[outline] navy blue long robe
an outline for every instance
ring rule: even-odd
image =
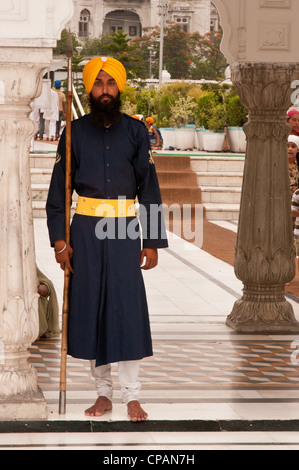
[[[71,226],[71,245],[73,249],[73,263],[74,273],[71,277],[68,340],[68,354],[76,358],[89,359],[96,359],[96,365],[122,361],[142,359],[153,354],[146,295],[140,265],[141,240],[138,226],[134,237],[125,236],[117,237],[119,224],[135,224],[137,218],[111,219],[75,214]],[[88,115],[72,122],[72,188],[81,196],[106,199],[117,199],[121,197],[134,200],[137,195],[140,205],[146,209],[142,224],[142,247],[147,248],[162,248],[168,246],[162,216],[157,224],[157,217],[150,217],[150,207],[157,207],[161,205],[161,199],[157,176],[151,155],[147,130],[144,124],[124,114],[120,122],[108,128],[99,129],[94,126]],[[52,247],[56,240],[65,240],[65,134],[63,133],[58,148],[46,205],[50,240]],[[96,237],[97,222],[114,223],[116,237]]]

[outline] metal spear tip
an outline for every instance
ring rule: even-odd
[[[72,38],[70,30],[68,32],[67,52],[67,57],[70,58],[72,57],[73,53],[73,49]]]

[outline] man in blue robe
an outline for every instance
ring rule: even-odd
[[[128,413],[132,421],[142,421],[148,417],[138,401],[140,385],[138,377],[140,359],[153,355],[146,295],[141,270],[154,268],[158,262],[157,248],[168,247],[161,209],[161,196],[146,127],[140,122],[120,112],[120,95],[126,83],[126,72],[120,61],[107,57],[93,59],[84,67],[83,80],[90,99],[91,113],[72,122],[72,189],[79,195],[76,213],[72,219],[70,247],[65,241],[65,132],[61,137],[51,181],[46,208],[50,241],[54,248],[56,260],[64,270],[66,266],[71,271],[70,306],[68,332],[68,353],[73,357],[90,360],[92,373],[95,378],[98,397],[94,405],[84,412],[89,416],[100,416],[112,409],[112,392],[111,363],[118,363],[118,374],[124,401],[127,405]],[[135,201],[137,197],[140,208],[141,231],[135,212]]]

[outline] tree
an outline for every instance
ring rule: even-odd
[[[139,78],[148,78],[150,75],[150,67],[153,76],[158,78],[159,70],[159,40],[160,34],[158,26],[154,28],[150,27],[148,28],[144,28],[142,37],[137,37],[132,40],[131,44],[135,46],[136,52],[141,60],[143,65],[139,70]]]
[[[107,47],[109,43],[110,45],[111,40],[109,35],[107,34],[105,35],[101,35],[97,38],[91,39],[86,39],[84,43],[83,48],[82,54],[86,56],[101,56],[108,55],[107,52]]]
[[[192,79],[204,78],[209,80],[224,79],[225,74],[225,70],[228,64],[220,49],[223,32],[221,28],[219,31],[208,33],[202,36],[198,33],[194,33],[193,38],[194,44],[192,60],[191,75]]]
[[[163,65],[168,71],[173,79],[199,79],[203,78],[209,80],[224,79],[224,73],[227,66],[226,60],[220,50],[220,45],[222,37],[222,30],[210,33],[203,36],[198,33],[185,33],[180,24],[167,22],[164,31]],[[109,33],[93,40],[87,39],[83,47],[82,56],[91,56],[110,55],[124,63],[129,78],[135,78],[144,79],[150,77],[150,69],[153,77],[158,78],[159,68],[160,28],[156,27],[144,28],[142,37],[138,37],[132,40],[122,31]],[[63,31],[54,53],[59,54],[66,54],[68,30]],[[72,33],[73,45],[74,49],[80,44]]]
[[[190,77],[190,69],[192,62],[191,58],[192,56],[192,38],[190,34],[185,32],[179,24],[168,24],[164,31],[164,45],[163,49],[164,55],[164,65],[166,69],[174,79],[185,79]]]
[[[199,79],[203,78],[208,80],[217,79],[223,79],[225,70],[227,66],[226,60],[220,50],[220,45],[222,37],[222,30],[210,33],[203,36],[197,32],[193,33],[186,33],[182,28],[180,24],[168,22],[164,30],[163,65],[171,75],[172,79]],[[145,64],[151,62],[151,69],[155,77],[158,77],[159,65],[160,33],[160,29],[157,25],[156,27],[146,28],[145,27],[143,37],[132,40],[131,45],[135,45],[139,55]],[[146,76],[149,77],[149,67],[144,69]],[[144,73],[140,70],[141,76]]]
[[[191,61],[190,60],[190,45],[189,41],[190,35],[184,32],[180,25],[172,23],[168,23],[164,30],[163,64],[172,77],[177,79],[188,78]],[[139,49],[138,55],[142,58],[143,62],[149,64],[151,60],[151,69],[154,77],[158,77],[159,69],[160,32],[160,28],[156,26],[156,27],[145,28],[143,36],[135,39],[131,42]],[[149,77],[149,66],[145,71],[146,77]]]
[[[68,44],[68,33],[67,29],[63,29],[61,33],[61,39],[57,41],[57,45],[55,49],[54,47],[53,54],[56,55],[66,55]],[[75,48],[81,45],[80,44],[75,34],[71,32],[71,34],[73,49],[73,50],[77,49]]]
[[[138,53],[138,50],[136,46],[131,40],[122,30],[117,33],[113,32],[109,35],[111,40],[107,47],[108,52],[110,52],[113,57],[121,61],[125,68],[126,68],[127,74],[129,78],[140,78],[140,72],[144,67],[144,63],[142,59]]]

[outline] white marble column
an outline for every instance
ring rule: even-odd
[[[42,419],[47,417],[45,400],[38,386],[36,369],[30,363],[28,349],[39,333],[37,281],[32,210],[29,153],[30,141],[37,129],[29,117],[31,111],[30,103],[40,94],[43,74],[52,61],[52,50],[63,26],[72,14],[72,0],[66,0],[24,0],[14,0],[0,3],[0,419]]]
[[[227,324],[237,331],[247,333],[299,333],[299,324],[296,320],[291,304],[285,298],[285,284],[293,279],[295,272],[295,256],[292,230],[291,209],[287,156],[287,139],[290,129],[286,123],[286,113],[291,104],[292,84],[299,76],[297,34],[298,28],[299,2],[287,0],[214,0],[214,4],[218,8],[224,33],[221,48],[232,68],[232,80],[238,88],[242,101],[249,113],[249,119],[244,129],[247,137],[247,144],[235,262],[235,273],[244,285],[244,296],[236,302],[231,313],[227,319]]]
[[[299,66],[292,64],[258,64],[246,63],[232,66],[232,79],[237,86],[242,100],[249,112],[248,122],[244,127],[247,138],[247,145],[235,262],[235,274],[244,284],[243,297],[235,303],[233,310],[227,319],[227,324],[237,331],[247,333],[299,333],[299,324],[295,319],[292,305],[285,299],[285,284],[293,280],[295,273],[295,259],[290,202],[289,176],[287,154],[287,138],[291,130],[286,121],[286,113],[291,103],[290,99],[292,91],[291,84],[299,75]]]
[[[45,50],[38,48],[14,48],[0,47],[0,81],[3,94],[0,109],[0,248],[0,265],[1,269],[0,286],[0,337],[3,344],[0,365],[0,417],[43,417],[45,413],[45,406],[43,398],[37,386],[37,377],[35,368],[28,362],[28,348],[38,335],[38,299],[31,194],[29,159],[29,150],[30,140],[36,131],[35,125],[29,118],[31,100],[41,92],[41,83],[44,69],[51,60],[52,49]]]

